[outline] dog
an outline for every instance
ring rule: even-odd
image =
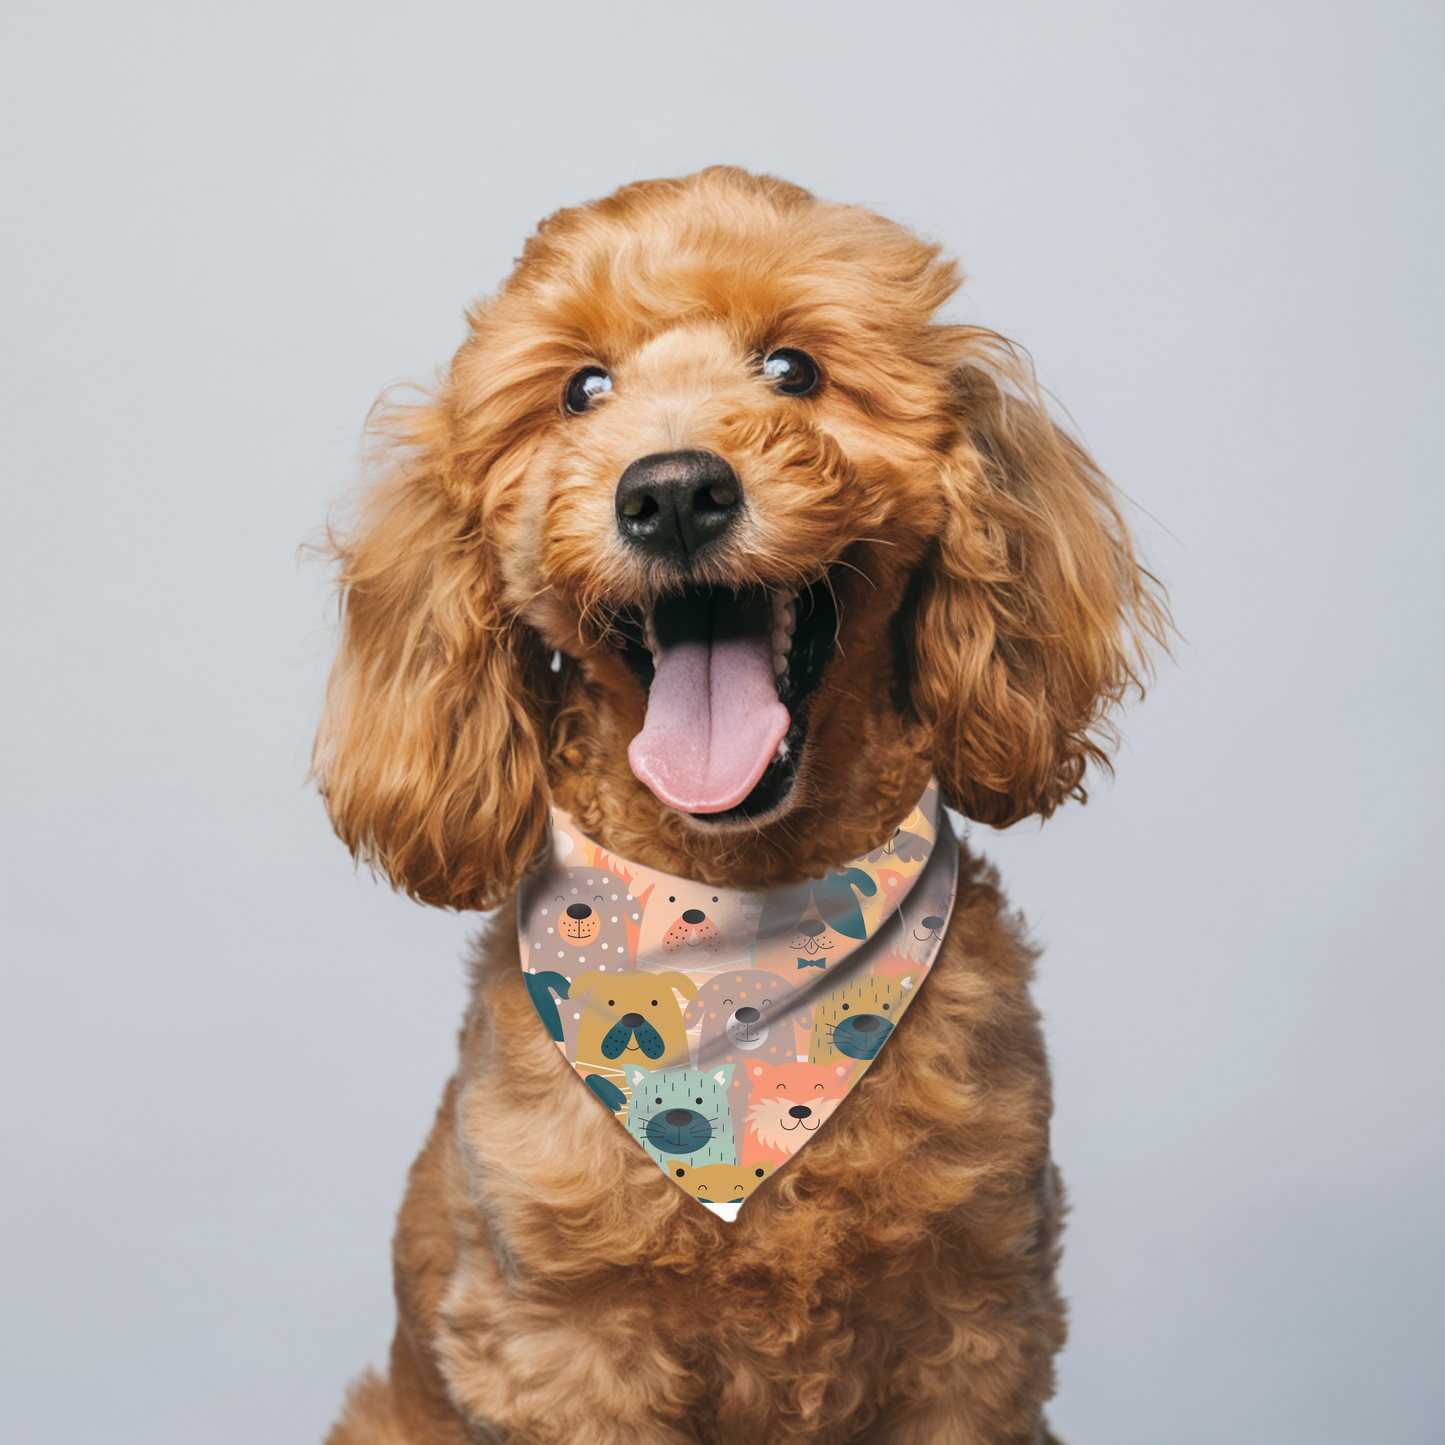
[[[413,897],[441,907],[501,911],[478,944],[457,1069],[411,1177],[394,1236],[398,1326],[387,1368],[352,1387],[330,1445],[680,1445],[1042,1442],[1065,1315],[1055,1282],[1062,1198],[1049,1151],[1050,1089],[1039,1019],[1028,993],[1034,955],[989,866],[962,843],[948,909],[909,908],[883,972],[910,987],[908,1011],[827,1122],[758,1182],[731,1223],[697,1204],[663,1168],[696,1157],[667,1143],[731,1125],[724,1084],[698,1089],[674,1033],[663,1057],[619,1064],[650,1088],[624,1127],[575,1075],[537,1010],[520,963],[511,899],[545,854],[554,805],[606,860],[743,892],[807,886],[811,901],[754,961],[689,954],[729,973],[754,965],[828,990],[805,939],[855,928],[877,878],[838,872],[870,854],[902,877],[913,845],[886,851],[931,784],[965,818],[1002,827],[1084,797],[1087,766],[1107,766],[1113,708],[1147,676],[1146,647],[1168,637],[1163,594],[1138,561],[1115,491],[1082,447],[1049,418],[1024,355],[994,332],[937,319],[961,277],[937,246],[862,207],[826,203],[787,182],[726,167],[632,186],[544,220],[497,294],[469,310],[467,338],[431,397],[381,411],[377,479],[336,547],[343,620],[313,765],[335,829],[350,848]],[[916,984],[905,942],[921,932],[938,957]]]

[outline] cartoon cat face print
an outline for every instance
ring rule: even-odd
[[[734,1166],[738,1163],[736,1140],[728,1099],[733,1067],[723,1066],[706,1071],[678,1068],[654,1071],[629,1063],[622,1070],[632,1097],[626,1121],[629,1132],[660,1166],[666,1167],[670,1159],[683,1159],[692,1167],[720,1164]]]
[[[743,1201],[771,1174],[775,1166],[772,1160],[751,1167],[719,1165],[691,1167],[679,1160],[667,1160],[667,1170],[680,1187],[705,1203],[731,1203]]]
[[[751,1168],[767,1159],[784,1160],[801,1148],[830,1117],[846,1093],[855,1070],[851,1061],[843,1060],[828,1065],[802,1061],[773,1067],[759,1061],[744,1065],[749,1084],[749,1104],[741,1163]]]

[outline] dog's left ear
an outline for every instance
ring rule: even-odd
[[[1068,797],[1085,798],[1084,771],[1091,761],[1106,767],[1115,735],[1107,714],[1132,686],[1142,691],[1148,640],[1164,645],[1169,622],[1161,591],[1136,558],[1117,493],[1082,447],[1049,419],[1027,359],[994,333],[967,331],[968,358],[952,377],[952,407],[958,422],[956,441],[943,460],[939,480],[946,510],[940,537],[919,572],[899,620],[907,641],[908,689],[914,710],[931,732],[934,767],[947,800],[970,818],[999,827],[1052,811]]]

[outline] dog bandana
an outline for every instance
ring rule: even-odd
[[[688,1194],[730,1220],[750,1192],[810,1140],[879,1054],[935,959],[953,907],[958,849],[933,783],[885,845],[822,878],[756,893],[716,888],[617,859],[583,836],[565,811],[553,809],[553,849],[519,892],[519,941],[525,980],[539,1016],[571,1066],[643,1150]]]

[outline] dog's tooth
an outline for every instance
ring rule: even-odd
[[[780,651],[775,648],[773,655],[773,666],[776,675],[780,676],[787,672],[787,655],[785,650]]]

